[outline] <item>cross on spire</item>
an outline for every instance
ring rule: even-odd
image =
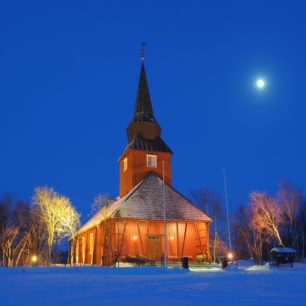
[[[144,48],[146,45],[146,43],[145,42],[141,42],[141,52],[140,50],[141,55],[141,59],[142,63],[144,60],[144,56],[145,52]]]

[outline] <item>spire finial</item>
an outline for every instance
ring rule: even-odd
[[[144,48],[146,45],[146,43],[145,42],[141,42],[141,52],[140,50],[141,55],[141,59],[142,63],[144,60],[144,56],[145,52]]]

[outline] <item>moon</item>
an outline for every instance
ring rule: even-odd
[[[256,85],[259,89],[263,89],[265,86],[266,85],[264,80],[263,79],[259,79],[256,81]]]

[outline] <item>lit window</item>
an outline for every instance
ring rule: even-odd
[[[157,156],[155,155],[147,155],[147,167],[156,168],[157,166]]]
[[[76,245],[76,263],[79,263],[79,240],[77,240]]]
[[[89,245],[90,259],[91,264],[93,264],[94,247],[94,234],[92,233],[90,233],[89,241]]]
[[[128,166],[128,161],[127,156],[125,159],[124,157],[123,164],[123,171],[126,171]]]
[[[70,255],[71,261],[69,262],[74,263],[74,254],[73,249],[72,247],[70,251]]]
[[[93,233],[90,233],[90,238],[89,242],[90,246],[89,247],[90,251],[90,255],[93,255],[94,245],[94,237]]]

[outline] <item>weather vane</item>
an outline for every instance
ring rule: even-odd
[[[141,61],[144,61],[144,55],[145,51],[144,48],[146,45],[146,43],[145,42],[141,42],[141,52],[140,50],[141,56]]]

